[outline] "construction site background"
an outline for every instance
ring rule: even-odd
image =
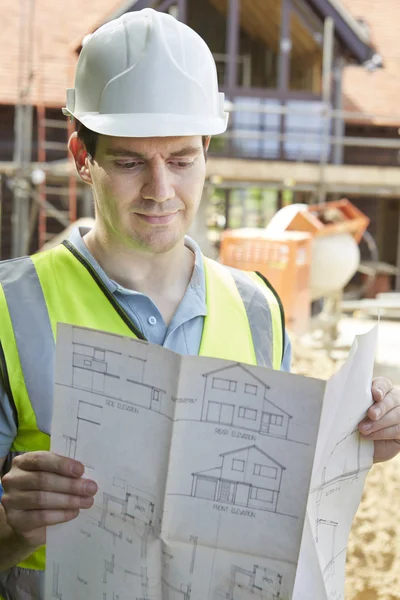
[[[232,123],[226,134],[212,140],[207,166],[207,177],[203,200],[192,232],[206,253],[241,268],[255,268],[261,261],[281,293],[288,315],[294,354],[293,372],[326,379],[343,363],[354,337],[375,323],[376,306],[383,307],[375,375],[389,376],[395,385],[400,385],[398,342],[400,335],[400,293],[400,112],[397,108],[400,91],[400,45],[397,41],[400,16],[397,0],[343,0],[344,7],[364,21],[364,30],[371,28],[371,42],[383,56],[384,68],[372,61],[365,68],[353,64],[343,67],[347,51],[334,63],[335,25],[329,17],[323,22],[319,47],[296,24],[296,36],[311,48],[321,94],[318,101],[284,100],[275,98],[231,97],[228,103]],[[67,152],[67,140],[75,124],[66,122],[60,110],[66,82],[71,85],[74,66],[85,36],[117,12],[129,8],[132,3],[102,0],[95,3],[72,0],[63,18],[71,29],[54,34],[60,8],[55,2],[24,0],[10,5],[2,0],[5,14],[5,40],[10,39],[9,54],[0,64],[3,85],[9,85],[7,92],[0,90],[0,255],[2,259],[37,251],[61,240],[77,218],[93,218],[93,200],[90,189],[79,181]],[[397,510],[400,500],[400,457],[386,464],[374,466],[368,478],[363,499],[355,520],[349,544],[346,589],[346,600],[400,600],[400,528]],[[313,299],[309,289],[312,245],[327,223],[282,234],[281,252],[264,231],[278,210],[300,202],[309,207],[328,202],[327,209],[340,199],[347,199],[356,219],[359,211],[368,218],[368,230],[376,244],[360,237],[361,261],[345,290],[349,295],[345,314],[341,288],[328,306],[331,321],[311,332],[312,317],[321,314],[321,298]],[[223,81],[233,75],[224,49],[215,53],[219,74]],[[250,80],[248,53],[238,54],[240,86]],[[221,12],[234,2],[212,0],[205,2],[220,20],[229,18]],[[152,3],[172,8],[188,6],[188,1]],[[236,249],[224,254],[223,240],[229,240]],[[238,230],[252,230],[252,238],[243,233],[240,244]],[[373,29],[378,22],[385,22],[385,30]],[[247,9],[261,3],[243,1]],[[262,239],[269,247],[262,256]],[[384,292],[389,306],[377,294]],[[343,83],[337,79],[344,69]]]

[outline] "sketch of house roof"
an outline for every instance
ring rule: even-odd
[[[151,389],[164,393],[166,393],[166,391],[159,387],[153,385],[138,381],[133,379],[127,378],[126,381],[137,385],[143,387]]]
[[[279,411],[285,414],[289,417],[289,419],[293,418],[293,416],[283,409],[274,403],[270,400],[266,398],[264,398],[264,401],[267,402],[273,406]]]
[[[281,468],[286,470],[286,467],[285,467],[269,455],[254,444],[249,446],[238,449],[225,452],[220,454],[221,457],[224,457],[228,455],[242,452],[246,450],[248,450],[255,449]]]
[[[247,374],[260,383],[266,390],[271,390],[270,386],[263,381],[258,377],[256,376],[248,369],[241,363],[235,363],[230,365],[229,365],[203,374],[203,377],[207,377],[231,369],[239,367]],[[266,402],[270,403],[274,407],[281,412],[286,414],[290,419],[294,417],[289,413],[277,405],[268,398],[264,398]]]
[[[211,371],[207,373],[203,374],[203,377],[207,377],[211,375],[225,371],[231,369],[239,367],[247,374],[264,386],[265,388],[269,390],[270,386],[263,381],[258,377],[256,376],[242,364],[240,363],[236,363]]]
[[[210,477],[215,477],[220,478],[222,473],[222,467],[215,467],[217,468],[213,468],[195,472],[196,473],[192,473],[192,477],[194,475],[206,475]]]

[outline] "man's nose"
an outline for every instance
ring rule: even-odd
[[[148,166],[146,181],[142,189],[142,197],[160,203],[175,197],[175,191],[172,182],[172,174],[170,173],[166,164],[161,161]]]

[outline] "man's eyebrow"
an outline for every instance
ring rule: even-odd
[[[105,154],[110,157],[128,157],[144,159],[147,158],[143,154],[126,149],[122,148],[109,148],[105,150]]]
[[[117,148],[109,148],[105,150],[105,153],[108,157],[112,157],[116,158],[121,157],[138,158],[144,160],[148,159],[145,155],[138,152],[135,152],[128,149],[115,147]],[[170,153],[169,157],[183,157],[191,155],[196,155],[202,152],[202,146],[187,146],[171,153]]]
[[[170,157],[184,157],[190,155],[200,154],[202,151],[202,147],[200,146],[187,146],[183,148],[170,154]]]

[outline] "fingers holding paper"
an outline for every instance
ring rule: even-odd
[[[367,412],[367,416],[359,425],[359,429],[362,436],[366,439],[374,440],[375,449],[374,452],[374,462],[380,462],[388,460],[397,455],[400,451],[400,389],[394,387],[389,379],[384,377],[380,377],[374,380],[372,387],[372,395],[374,402]]]

